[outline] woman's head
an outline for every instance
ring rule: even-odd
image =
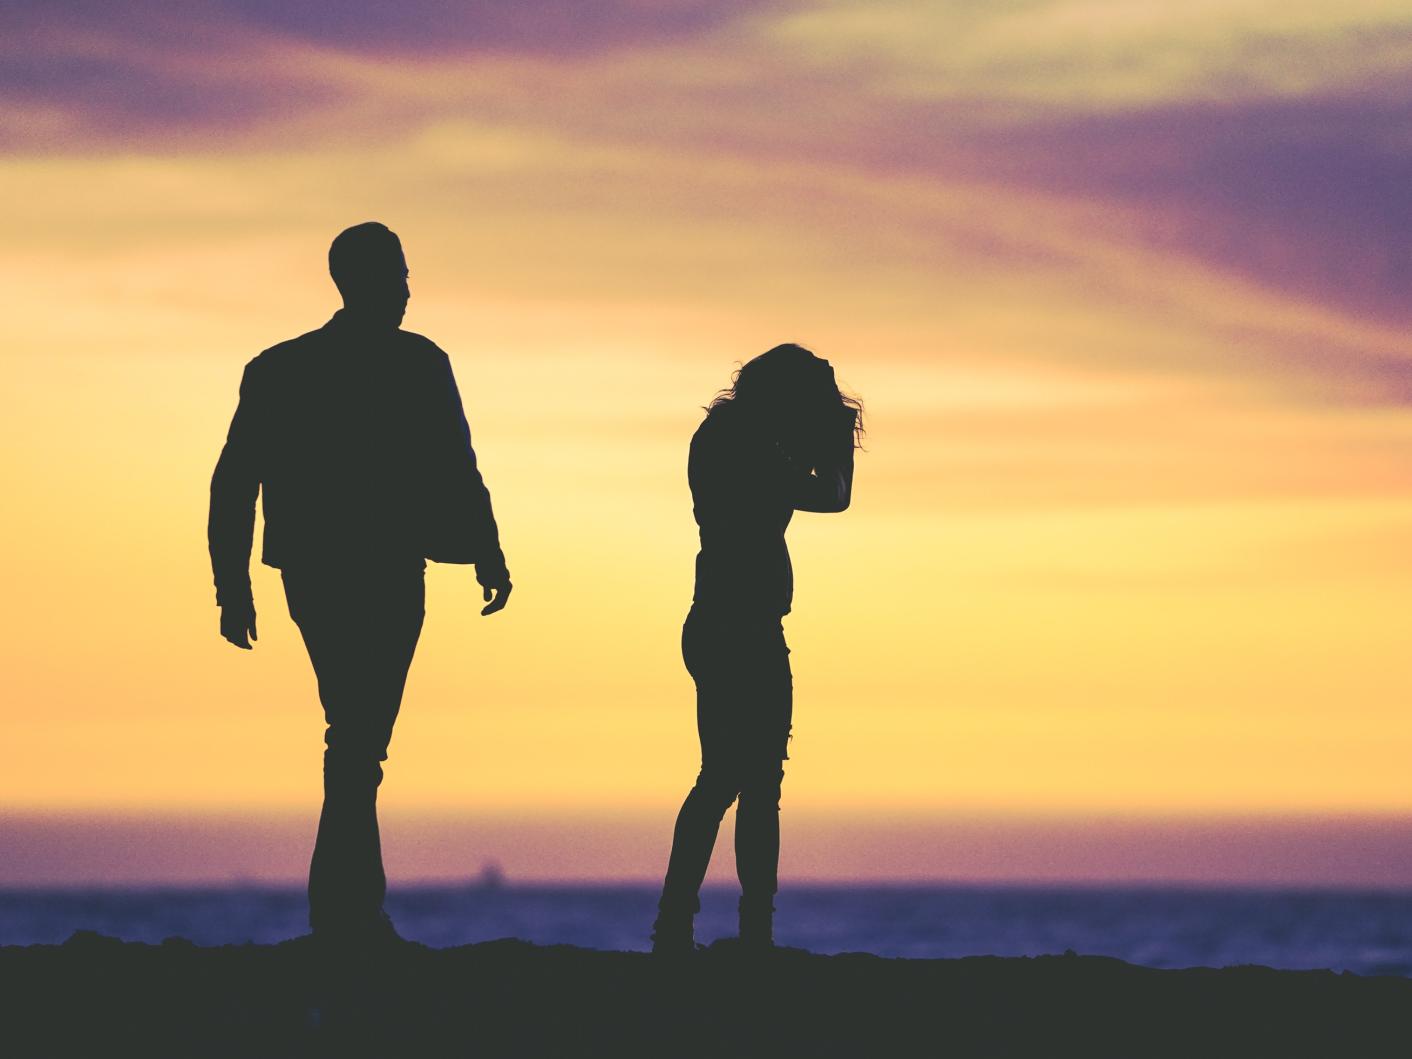
[[[749,416],[792,447],[810,449],[846,415],[851,415],[856,445],[863,433],[861,401],[839,391],[831,364],[802,346],[787,343],[778,345],[747,362],[735,373],[732,386],[718,394],[709,407],[711,412],[728,405]]]

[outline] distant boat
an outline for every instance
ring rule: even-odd
[[[483,863],[478,876],[469,883],[470,888],[489,891],[501,890],[505,884],[505,877],[504,872],[498,862],[491,860]]]

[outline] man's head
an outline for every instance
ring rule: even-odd
[[[329,249],[329,270],[346,306],[352,313],[397,327],[401,323],[410,294],[407,280],[409,275],[401,244],[396,234],[379,222],[367,222],[346,229],[335,238]]]

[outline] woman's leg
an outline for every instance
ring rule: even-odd
[[[742,940],[754,944],[772,945],[773,900],[778,887],[777,877],[780,845],[779,804],[783,771],[777,763],[746,780],[741,789],[736,813],[735,834],[737,872],[742,892],[739,907],[740,936]]]
[[[792,712],[792,689],[787,650],[778,620],[761,623],[733,616],[716,619],[693,610],[683,629],[683,654],[697,687],[697,716],[703,766],[679,813],[654,938],[663,947],[690,946],[692,917],[699,909],[699,893],[725,811],[740,796],[736,827],[737,867],[743,890],[742,908],[763,909],[766,935],[776,884],[779,844],[778,806]]]
[[[705,876],[724,814],[737,797],[738,788],[733,777],[703,768],[694,786],[687,796],[678,815],[674,831],[672,848],[659,907],[664,916],[689,921],[699,909],[699,891]]]
[[[721,685],[722,630],[718,623],[706,620],[694,608],[683,627],[683,657],[697,685],[697,718],[703,765],[679,812],[674,829],[673,844],[653,932],[654,950],[690,949],[693,944],[693,917],[699,909],[699,891],[707,870],[723,816],[739,794],[739,778],[721,756],[723,741],[728,745],[730,734],[725,722],[729,705],[729,689]]]
[[[773,900],[777,891],[780,844],[779,802],[792,720],[792,679],[783,632],[777,625],[758,638],[750,655],[751,664],[748,724],[743,727],[746,754],[736,815],[735,835],[737,872],[741,884],[740,937],[749,944],[772,945]]]

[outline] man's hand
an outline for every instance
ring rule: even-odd
[[[482,616],[487,616],[502,610],[505,606],[513,587],[508,577],[497,584],[488,584],[483,586],[483,599],[488,603],[481,611]]]
[[[250,641],[258,639],[256,629],[256,614],[252,603],[242,603],[221,607],[220,633],[228,641],[239,648],[250,650],[252,646]]]

